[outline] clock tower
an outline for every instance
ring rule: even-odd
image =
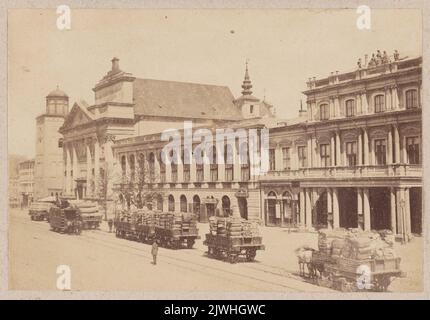
[[[34,190],[34,199],[36,200],[44,197],[51,196],[60,195],[63,188],[64,173],[63,164],[63,148],[59,143],[61,135],[58,131],[64,122],[64,119],[68,112],[69,103],[69,99],[66,93],[60,90],[57,85],[57,89],[49,93],[46,97],[46,109],[44,113],[36,118],[36,151],[34,175],[35,179]]]

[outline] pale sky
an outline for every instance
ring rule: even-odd
[[[344,72],[354,70],[358,58],[379,50],[386,50],[390,55],[396,48],[402,56],[417,56],[422,54],[421,10],[371,10],[371,30],[359,30],[356,26],[357,13],[353,10],[188,10],[120,10],[116,9],[96,10],[71,10],[71,30],[61,31],[56,28],[57,15],[55,9],[43,10],[9,10],[8,23],[8,119],[9,153],[33,157],[35,153],[35,117],[45,111],[45,96],[58,85],[69,95],[70,108],[76,100],[85,99],[91,106],[94,102],[93,86],[110,70],[112,57],[117,56],[120,60],[120,68],[136,77],[222,85],[228,86],[236,98],[240,95],[246,59],[249,59],[249,70],[255,96],[270,102],[275,106],[278,117],[283,118],[296,117],[302,99],[305,107],[305,98],[301,92],[306,89],[306,82],[309,77],[326,77],[333,71]]]

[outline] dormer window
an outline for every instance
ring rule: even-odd
[[[329,118],[329,105],[327,104],[321,104],[320,107],[320,120],[328,120]]]

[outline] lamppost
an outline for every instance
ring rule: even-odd
[[[404,209],[405,205],[405,201],[406,200],[402,199],[400,201],[401,212],[402,230],[402,244],[406,244],[406,233],[405,218],[405,214]]]

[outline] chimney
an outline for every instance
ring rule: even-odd
[[[112,64],[112,71],[119,71],[119,59],[116,57],[115,57],[111,60]]]

